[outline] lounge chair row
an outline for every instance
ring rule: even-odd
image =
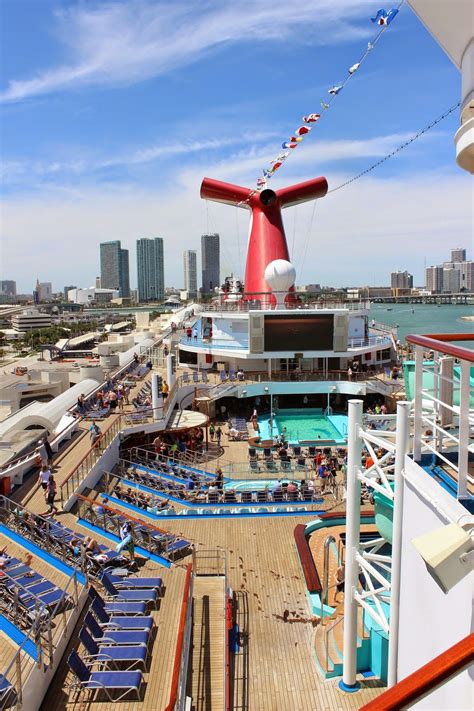
[[[186,554],[190,551],[191,545],[189,541],[164,532],[158,531],[147,525],[133,524],[133,535],[135,544],[150,552],[173,560],[178,557]],[[123,524],[130,522],[129,518],[105,509],[103,513],[98,513],[94,511],[93,506],[89,504],[84,510],[84,515],[92,524],[116,535],[119,535],[120,529]]]
[[[3,570],[3,574],[0,578],[1,593],[0,598],[0,607],[7,617],[17,624],[29,625],[40,617],[45,618],[62,611],[72,603],[72,598],[65,591],[21,561],[17,558],[10,558]]]
[[[161,587],[161,578],[125,578],[117,583],[117,588],[106,573],[102,581],[110,597],[105,600],[93,586],[89,591],[92,606],[85,616],[83,626],[78,636],[85,650],[80,655],[77,650],[72,650],[68,659],[68,665],[74,675],[75,681],[73,685],[78,691],[85,690],[96,692],[103,691],[109,701],[117,702],[133,691],[139,700],[143,678],[143,673],[147,668],[149,652],[153,637],[154,624],[153,617],[145,615],[146,605],[152,599],[156,600],[156,596]]]

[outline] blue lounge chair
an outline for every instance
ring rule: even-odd
[[[153,618],[149,616],[132,617],[120,616],[115,617],[108,614],[102,606],[100,602],[97,599],[92,602],[91,608],[102,627],[106,627],[113,628],[118,630],[122,629],[137,630],[151,630],[153,627]]]
[[[110,581],[119,589],[132,589],[149,588],[159,590],[162,585],[162,579],[158,577],[149,578],[125,577],[123,578],[104,571],[103,576],[107,575]]]
[[[183,374],[182,378],[182,382],[185,383],[189,383],[189,372],[187,371],[186,370]]]
[[[150,636],[149,631],[138,630],[111,630],[102,628],[93,616],[91,612],[87,612],[83,622],[96,642],[106,645],[135,645],[148,647]]]
[[[110,601],[105,601],[94,587],[90,586],[88,593],[91,600],[97,599],[108,614],[119,615],[126,615],[130,616],[135,615],[139,616],[144,614],[146,610],[146,604],[143,602],[132,602]]]
[[[90,663],[99,663],[115,665],[118,663],[126,663],[126,669],[131,670],[137,666],[142,666],[144,671],[146,667],[147,649],[142,646],[101,646],[97,644],[84,626],[79,633],[79,638],[83,644],[88,654],[82,656],[83,661]]]
[[[104,691],[110,701],[118,701],[125,697],[130,691],[136,691],[138,700],[140,700],[140,689],[142,681],[142,672],[138,671],[100,671],[92,672],[83,662],[76,651],[72,650],[68,659],[68,665],[76,677],[81,688],[92,690],[100,690]],[[122,694],[116,698],[113,698],[111,692],[122,691]]]
[[[153,602],[156,608],[157,594],[155,590],[118,590],[113,583],[106,576],[101,579],[105,589],[110,596],[121,601],[128,601]]]

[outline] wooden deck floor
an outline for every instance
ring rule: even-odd
[[[193,599],[193,647],[191,659],[191,677],[192,711],[220,711],[225,708],[225,648],[226,642],[225,629],[225,580],[223,576],[197,576],[194,582]]]
[[[227,551],[228,582],[239,598],[241,607],[249,610],[241,619],[242,638],[247,646],[248,678],[241,698],[234,696],[233,708],[257,711],[279,711],[283,709],[302,711],[352,709],[357,708],[382,691],[375,680],[362,680],[362,689],[354,694],[346,695],[339,691],[336,680],[321,682],[314,661],[314,639],[317,622],[311,615],[302,572],[294,543],[293,530],[299,519],[295,517],[285,518],[167,521],[165,528],[195,540],[198,547],[211,550],[218,546]],[[284,620],[285,609],[289,611],[288,620]]]

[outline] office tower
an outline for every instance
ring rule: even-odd
[[[95,281],[95,287],[96,289],[100,289],[101,287],[101,278],[100,276],[96,276]]]
[[[448,266],[446,265],[443,266],[443,292],[448,293],[459,293],[460,289],[460,271],[458,263],[450,263]]]
[[[139,302],[154,300],[162,300],[164,297],[164,261],[163,238],[157,238],[150,239],[143,238],[136,241],[137,251],[138,298]]]
[[[52,300],[52,282],[42,282],[37,285],[38,289],[39,299],[40,302],[47,302]]]
[[[68,300],[68,293],[69,291],[77,288],[77,286],[75,285],[71,285],[69,286],[65,286],[63,289],[64,298],[67,303]]]
[[[466,261],[466,250],[465,248],[461,248],[457,248],[451,249],[451,259],[450,261],[455,263],[464,262]]]
[[[130,290],[129,281],[129,254],[127,250],[121,248],[121,242],[118,240],[99,244],[100,246],[101,288],[118,289],[120,297],[129,297]]]
[[[195,250],[188,250],[183,253],[184,273],[184,288],[188,293],[188,297],[195,297],[197,294],[197,254]]]
[[[460,291],[474,292],[474,261],[463,261],[462,263],[458,264],[460,276]]]
[[[396,289],[409,289],[413,288],[413,275],[406,271],[391,272],[391,288]]]
[[[215,233],[211,234],[205,234],[201,236],[201,250],[202,272],[202,290],[204,294],[213,293],[216,287],[220,287],[220,241],[219,234]]]
[[[16,296],[16,281],[12,280],[0,280],[0,294],[8,296]]]
[[[431,266],[426,268],[425,272],[426,280],[426,289],[432,293],[440,293],[443,289],[443,273],[444,271],[443,266]]]

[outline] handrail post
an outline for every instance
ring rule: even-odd
[[[469,420],[470,388],[470,363],[466,360],[461,360],[460,392],[459,405],[460,403],[459,416],[459,435],[458,458],[458,485],[457,498],[460,499],[468,498],[468,470],[469,440],[469,431],[470,427]]]
[[[361,464],[362,447],[361,428],[363,409],[363,400],[350,400],[348,404],[349,423],[348,442],[346,537],[345,593],[344,606],[344,643],[343,678],[339,685],[342,691],[352,692],[358,689],[360,684],[356,681],[357,667],[357,624],[358,604],[354,597],[354,593],[357,588],[359,569],[357,558],[360,536],[360,500],[361,486],[359,476],[359,471]]]
[[[423,350],[422,346],[416,345],[415,350],[415,391],[414,396],[414,445],[413,452],[414,460],[418,463],[421,459],[421,449],[422,443],[421,439],[422,431],[422,397],[423,375]]]
[[[406,402],[398,402],[397,407],[395,468],[393,528],[391,579],[390,608],[389,645],[388,660],[388,686],[391,687],[397,683],[398,667],[399,608],[400,602],[401,567],[402,542],[403,502],[404,488],[403,474],[409,439],[409,425],[410,403]]]

